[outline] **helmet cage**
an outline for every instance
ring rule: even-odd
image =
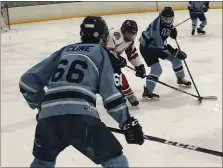
[[[138,33],[133,33],[126,30],[126,31],[123,32],[124,40],[128,42],[131,41],[132,41],[136,38],[137,34]]]
[[[169,17],[163,16],[161,14],[161,19],[162,23],[163,23],[168,26],[172,26],[174,21],[174,15],[173,17]]]

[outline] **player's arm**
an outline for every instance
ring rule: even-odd
[[[156,19],[152,24],[151,30],[151,34],[153,38],[154,39],[157,46],[157,47],[165,53],[169,55],[172,54],[173,56],[173,53],[169,50],[169,46],[171,45],[165,45],[161,36],[160,31],[160,23],[158,19]],[[171,34],[172,37],[170,38],[176,38],[177,34],[177,30],[175,29],[171,29],[176,31],[174,32],[175,33],[171,32],[172,36]]]
[[[108,54],[103,48],[102,52],[103,62],[103,67],[101,71],[100,78],[99,89],[99,93],[102,97],[104,105],[104,106],[107,110],[108,114],[115,120],[119,123],[120,126],[128,119],[129,115],[128,109],[126,104],[125,101],[124,97],[121,92],[120,73],[116,73],[113,68]],[[117,59],[113,56],[110,58],[114,57],[114,59]]]
[[[104,105],[104,106],[107,110],[108,114],[115,120],[119,123],[119,126],[123,131],[125,135],[126,141],[130,144],[137,144],[142,145],[144,141],[143,136],[142,128],[138,122],[138,120],[133,117],[130,116],[127,105],[126,105],[124,97],[121,92],[122,92],[120,84],[122,83],[120,81],[121,77],[119,76],[121,73],[121,69],[115,66],[117,63],[116,64],[117,59],[116,57],[112,55],[107,55],[111,53],[106,49],[102,49],[103,66],[100,72],[99,93],[102,97]]]
[[[137,50],[135,46],[134,41],[132,41],[132,43],[130,45],[125,51],[126,54],[128,59],[133,66],[138,66],[142,64],[141,60],[138,54]]]
[[[119,123],[119,126],[123,131],[125,135],[126,141],[130,144],[137,144],[142,145],[144,142],[143,133],[142,128],[138,122],[138,120],[133,117],[130,116],[127,105],[126,105],[124,97],[122,94],[121,86],[120,85],[120,81],[121,77],[118,75],[121,74],[121,69],[115,66],[116,57],[112,55],[107,55],[110,53],[105,51],[103,55],[104,59],[104,64],[103,68],[101,72],[100,89],[100,93],[103,99],[104,105],[104,106],[107,110],[109,115]]]
[[[159,19],[157,19],[152,23],[151,28],[151,34],[154,40],[157,47],[165,53],[169,55],[172,54],[164,44],[163,40],[160,33],[160,26]]]
[[[144,64],[142,64],[141,60],[138,54],[137,50],[135,46],[134,41],[132,41],[132,43],[130,45],[125,51],[126,54],[128,59],[135,68],[136,70],[136,76],[143,78],[145,77],[146,73],[144,66]]]
[[[44,87],[47,86],[48,83],[54,71],[57,66],[60,59],[60,54],[61,56],[62,49],[53,54],[49,57],[45,59],[36,65],[34,66],[22,75],[22,76],[19,83],[20,91],[23,95],[29,105],[32,109],[39,108],[39,107],[43,100],[45,94]]]
[[[110,50],[114,51],[115,49],[115,39],[114,39],[112,34],[110,31],[110,34],[109,34],[106,47]]]
[[[114,54],[116,58],[117,56],[119,60],[119,64],[121,68],[125,67],[127,64],[127,62],[124,57],[123,57],[119,55],[115,52],[115,48],[117,44],[117,42],[115,38],[116,37],[112,35],[112,34],[111,32],[109,38],[108,36],[107,46],[106,47],[111,51],[113,51],[113,55]]]

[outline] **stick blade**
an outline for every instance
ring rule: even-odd
[[[206,96],[201,99],[205,100],[215,100],[219,99],[215,96]]]

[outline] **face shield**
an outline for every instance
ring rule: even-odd
[[[100,42],[102,46],[106,47],[108,39],[108,37],[109,33],[105,33],[107,34],[103,34],[101,38],[101,42]]]
[[[104,27],[104,32],[101,37],[101,41],[100,42],[102,46],[106,47],[108,39],[109,33],[107,25]]]
[[[136,32],[135,34],[127,31],[124,31],[123,36],[124,36],[124,40],[127,42],[128,42],[132,41],[136,38],[137,34]]]
[[[169,27],[173,25],[174,19],[174,17],[167,17],[161,16],[161,20],[165,25],[169,26]]]

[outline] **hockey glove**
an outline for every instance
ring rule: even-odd
[[[120,67],[123,68],[126,66],[127,66],[127,62],[125,58],[121,56],[117,56],[119,57]]]
[[[139,124],[137,119],[134,119],[134,117],[129,118],[124,124],[123,123],[122,129],[124,133],[126,140],[128,144],[135,144],[142,145],[144,142],[144,140],[142,128]]]
[[[146,72],[143,64],[139,65],[141,66],[137,66],[135,67],[136,71],[136,74],[134,74],[138,77],[141,77],[142,79],[146,76]]]
[[[175,55],[176,51],[176,49],[175,49],[169,44],[168,44],[164,46],[164,50],[168,50],[172,55]]]
[[[171,29],[170,37],[173,39],[176,39],[178,33],[176,28],[172,28],[174,29]]]
[[[183,60],[187,58],[187,57],[186,53],[178,49],[176,49],[176,55],[175,53],[176,58],[179,58],[177,59]]]

